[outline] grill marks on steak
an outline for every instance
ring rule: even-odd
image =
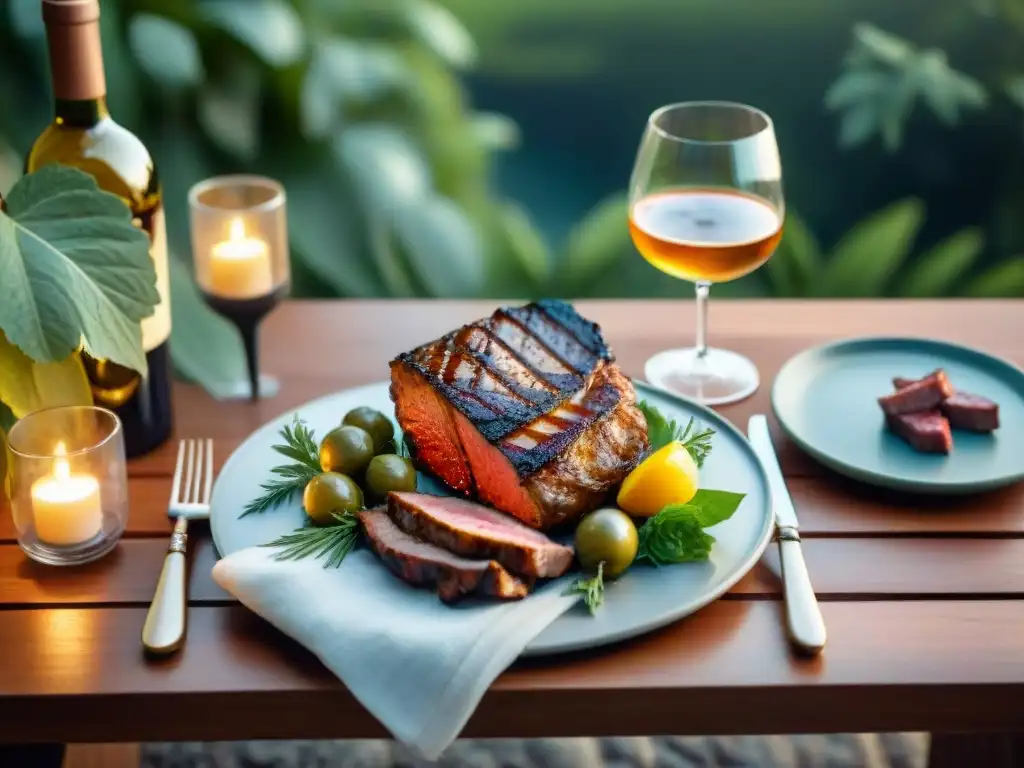
[[[939,370],[920,380],[906,385],[893,393],[879,398],[878,402],[886,415],[891,416],[925,411],[936,407],[944,400],[953,394],[953,389],[944,372]]]
[[[510,571],[529,577],[552,578],[563,575],[572,564],[573,550],[556,542],[502,513],[465,500],[407,492],[391,492],[388,498],[388,512],[395,523],[407,533],[460,556],[495,560]]]
[[[392,572],[407,583],[425,587],[435,587],[440,598],[446,602],[453,602],[466,595],[490,596],[505,599],[521,599],[529,593],[529,585],[511,574],[494,560],[479,560],[462,557],[410,535],[397,526],[383,509],[373,509],[358,513],[364,532],[371,548]]]
[[[631,384],[615,365],[596,325],[580,317],[568,304],[547,300],[522,307],[506,308],[393,360],[392,394],[400,425],[410,438],[420,463],[447,481],[448,474],[462,478],[462,464],[466,465],[478,498],[537,528],[549,527],[596,504],[633,468],[647,447],[646,423],[633,405],[636,397]],[[417,387],[439,391],[450,407],[446,422],[452,423],[458,444],[457,452],[433,444],[433,437],[449,430],[426,427],[421,423],[439,417],[422,414],[410,419],[406,399],[429,402],[429,397],[411,395]],[[578,466],[578,462],[597,461],[593,466]]]

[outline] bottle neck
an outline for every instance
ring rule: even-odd
[[[100,97],[96,99],[84,100],[71,100],[55,99],[54,105],[55,123],[59,126],[90,128],[110,116],[105,97]]]
[[[80,23],[61,23],[47,21],[47,35],[53,92],[57,122],[80,126],[89,126],[108,116],[106,104],[106,88],[100,38],[99,22],[98,18]]]

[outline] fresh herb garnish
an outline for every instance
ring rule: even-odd
[[[648,426],[648,437],[652,452],[657,450],[674,441],[682,443],[695,462],[698,468],[702,467],[705,459],[711,450],[711,439],[716,431],[710,428],[699,430],[695,418],[691,416],[685,427],[680,427],[676,421],[667,419],[658,408],[644,401],[638,401],[637,406],[644,415]]]
[[[708,559],[715,538],[704,530],[730,518],[739,506],[745,494],[716,490],[700,490],[689,503],[667,505],[656,515],[648,519],[638,531],[639,541],[637,560],[646,560],[656,566]]]
[[[301,493],[311,479],[322,472],[319,460],[319,450],[313,433],[303,421],[296,417],[292,426],[287,425],[282,428],[281,435],[284,443],[272,446],[275,451],[293,460],[293,463],[274,467],[270,472],[278,477],[260,485],[265,493],[247,504],[240,517],[263,512],[275,508],[289,500],[297,493]]]
[[[275,560],[283,561],[304,559],[311,556],[315,558],[326,558],[324,568],[338,567],[356,543],[359,528],[358,517],[353,513],[333,514],[337,522],[329,526],[307,526],[296,530],[262,546],[280,548],[280,552],[275,555]]]
[[[582,578],[577,579],[569,586],[564,594],[584,594],[584,601],[591,614],[595,613],[598,607],[602,606],[604,594],[603,569],[604,562],[599,562],[596,575],[588,579]]]

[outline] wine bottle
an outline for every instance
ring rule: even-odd
[[[114,410],[122,420],[127,454],[134,457],[152,450],[168,438],[172,426],[169,343],[171,325],[166,240],[161,188],[153,159],[140,139],[112,119],[107,107],[99,23],[100,9],[99,0],[42,0],[42,10],[47,34],[55,118],[33,144],[25,165],[28,173],[52,162],[72,166],[92,175],[102,189],[120,196],[132,211],[134,223],[149,234],[161,301],[152,315],[142,321],[142,338],[149,371],[144,375],[108,360],[95,359],[82,353],[95,403]]]

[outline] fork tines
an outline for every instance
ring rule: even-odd
[[[209,505],[213,478],[213,439],[184,439],[180,441],[173,481],[170,502],[173,511],[173,506]]]

